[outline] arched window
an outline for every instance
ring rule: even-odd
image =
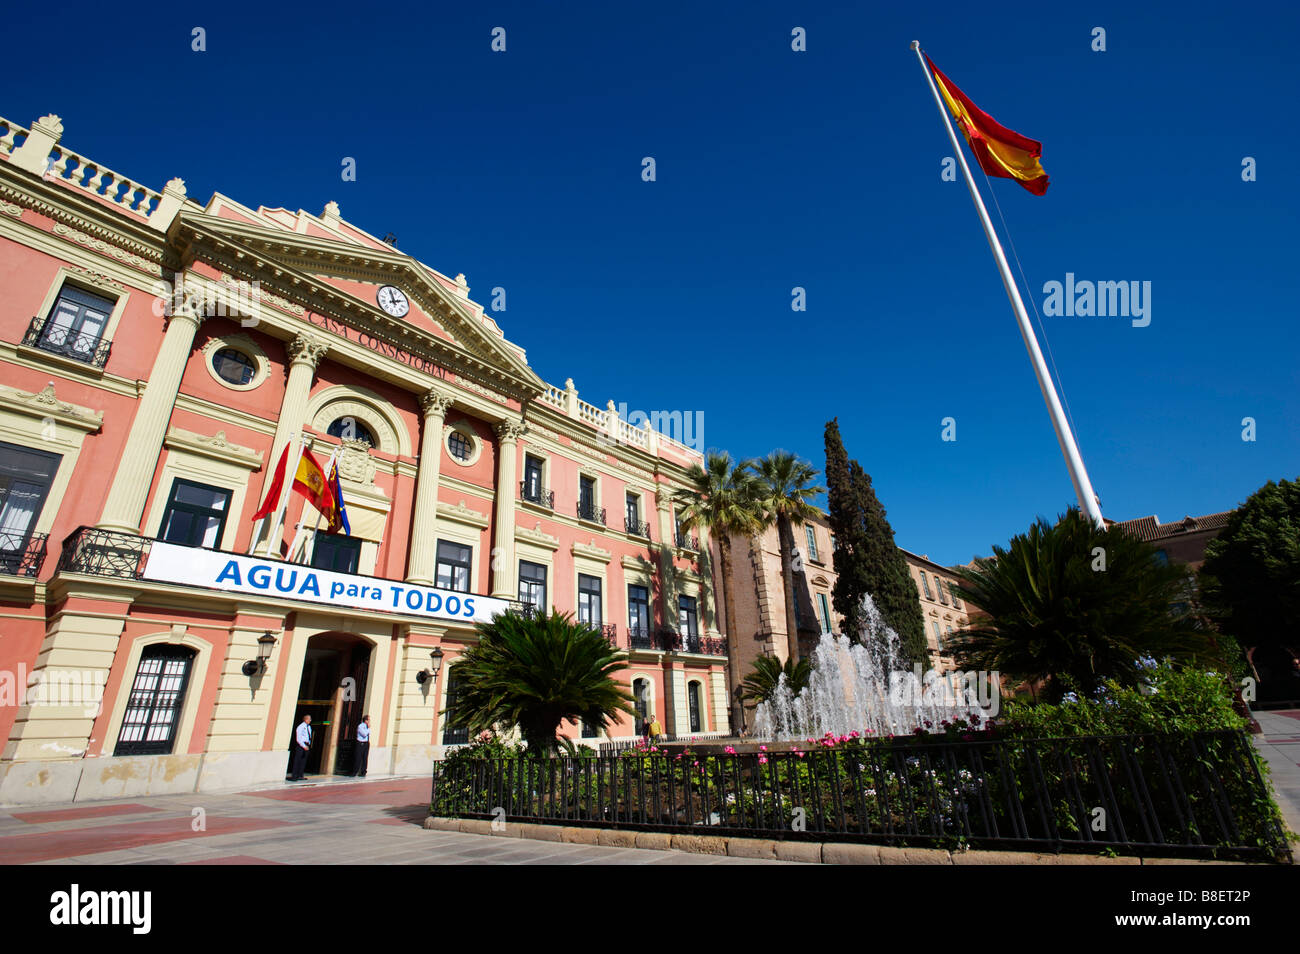
[[[167,644],[149,646],[143,651],[130,693],[114,756],[133,755],[171,754],[195,651],[188,648]]]
[[[369,428],[355,417],[345,416],[336,419],[329,425],[327,433],[331,436],[344,440],[354,440],[363,442],[373,447],[378,445]]]

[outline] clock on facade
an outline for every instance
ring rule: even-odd
[[[391,285],[384,285],[377,290],[377,301],[380,307],[387,313],[395,317],[403,317],[409,312],[409,302],[405,294],[399,289]]]

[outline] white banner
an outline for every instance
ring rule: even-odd
[[[395,581],[329,571],[306,566],[160,542],[153,542],[143,573],[144,579],[260,596],[272,596],[385,613],[395,613],[461,623],[487,622],[510,607],[506,600]]]

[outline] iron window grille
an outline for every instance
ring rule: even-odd
[[[150,647],[144,651],[132,685],[119,737],[114,750],[114,756],[168,754],[172,752],[193,658],[195,651],[182,647],[166,645]]]

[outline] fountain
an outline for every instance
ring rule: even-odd
[[[838,737],[855,732],[876,737],[911,734],[918,728],[939,732],[943,721],[990,715],[980,704],[989,702],[969,680],[930,671],[922,674],[920,664],[906,670],[901,658],[898,634],[886,624],[870,596],[865,594],[862,605],[864,623],[858,644],[843,636],[824,634],[811,659],[813,672],[808,686],[796,696],[783,675],[773,696],[757,707],[752,738],[782,741],[822,738],[828,732]]]

